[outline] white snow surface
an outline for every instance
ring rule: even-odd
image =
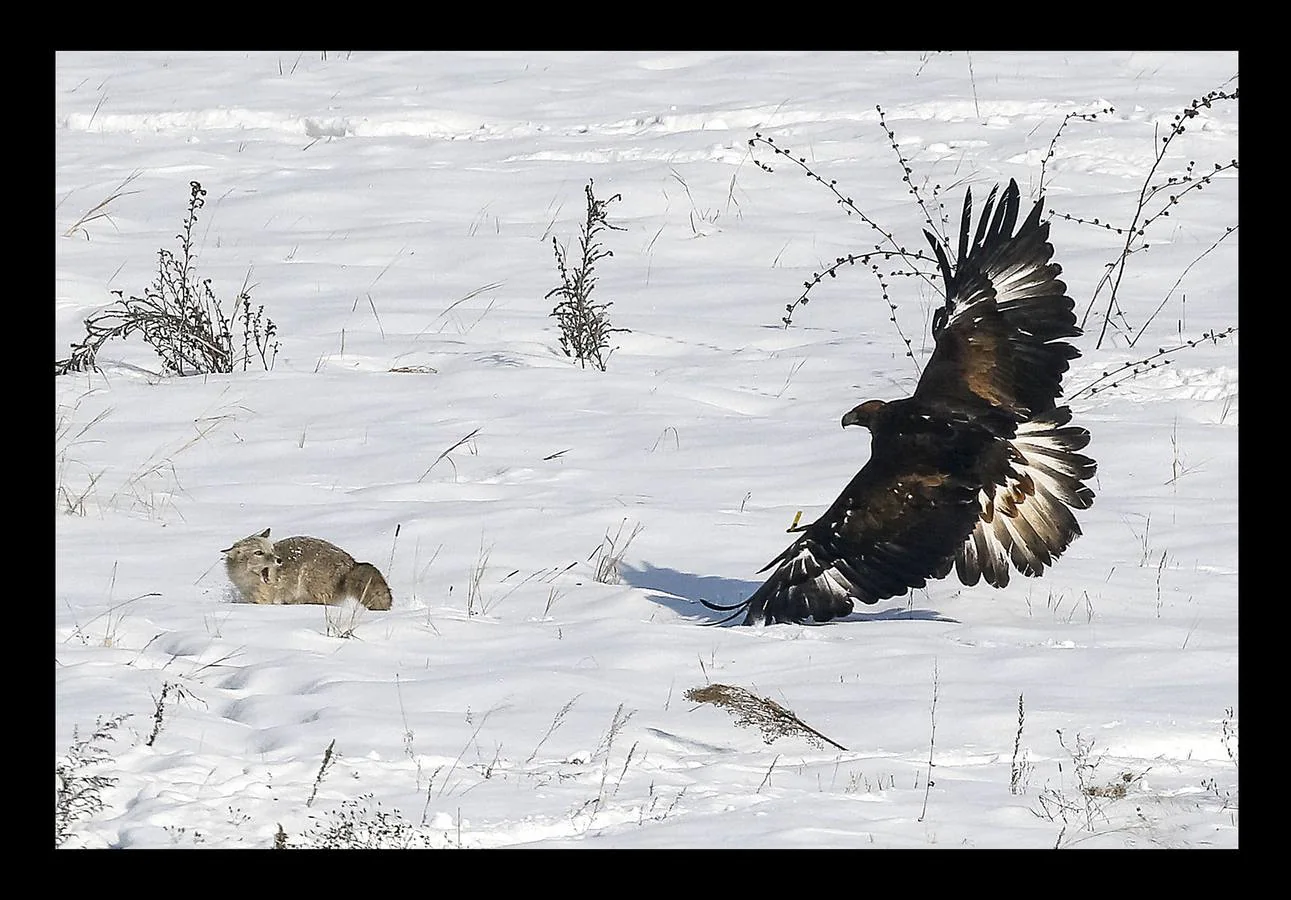
[[[106,777],[98,808],[73,818],[65,847],[271,847],[280,828],[288,846],[763,848],[1237,847],[1239,333],[1168,355],[1170,363],[1071,403],[1099,466],[1081,537],[1044,577],[967,589],[950,577],[824,626],[719,627],[700,599],[730,605],[754,591],[798,510],[815,519],[869,457],[868,433],[838,423],[860,400],[908,396],[928,355],[940,280],[885,277],[894,314],[866,267],[844,267],[783,325],[780,319],[815,271],[882,240],[796,165],[748,142],[758,133],[789,149],[907,248],[927,250],[923,219],[878,108],[939,228],[956,224],[963,195],[1016,179],[1028,204],[1043,181],[1055,258],[1087,329],[1064,386],[1069,397],[1114,367],[1238,324],[1237,219],[1237,170],[1224,170],[1147,229],[1149,248],[1129,258],[1112,324],[1099,348],[1108,294],[1095,288],[1126,238],[1065,216],[1128,225],[1172,118],[1207,91],[1237,87],[1237,53],[228,52],[57,53],[55,79],[55,356],[60,359],[116,291],[140,296],[181,229],[192,179],[208,191],[193,232],[197,271],[228,302],[245,284],[279,329],[274,368],[171,378],[138,336],[104,345],[97,372],[55,378],[55,765],[100,722],[125,715],[100,761],[72,771]],[[391,612],[235,603],[219,550],[262,529],[325,538],[383,569],[396,598]],[[553,236],[575,260],[587,182],[612,202],[595,292],[616,327],[607,372],[578,366],[557,345]],[[1238,103],[1204,106],[1158,165],[1155,181],[1237,158]],[[792,731],[768,743],[758,728],[685,693],[715,683],[772,699],[845,750]],[[613,539],[618,579],[594,577]]]

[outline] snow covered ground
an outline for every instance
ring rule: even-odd
[[[158,249],[175,250],[194,179],[208,192],[193,232],[197,270],[228,303],[245,284],[279,329],[275,363],[225,375],[162,378],[158,357],[137,337],[105,344],[97,372],[56,377],[55,761],[84,805],[64,809],[65,847],[498,846],[673,847],[1232,847],[1238,844],[1238,332],[1157,358],[1161,365],[1099,393],[1079,392],[1118,366],[1238,325],[1237,169],[1226,168],[1150,224],[1119,285],[1119,310],[1099,347],[1109,293],[1095,289],[1126,237],[1070,217],[1128,226],[1146,181],[1203,174],[1238,157],[1238,101],[1203,106],[1152,172],[1172,119],[1207,91],[1237,89],[1237,53],[394,53],[58,53],[55,83],[55,358],[119,292],[139,296],[156,275]],[[911,249],[924,247],[924,222],[878,108],[935,219],[1013,177],[1032,201],[1043,181],[1056,255],[1087,330],[1065,385],[1099,468],[1082,536],[1052,570],[999,591],[943,580],[825,626],[720,627],[698,600],[735,603],[759,585],[758,569],[788,544],[794,513],[817,517],[868,457],[868,434],[837,423],[861,399],[908,396],[918,376],[901,336],[926,360],[936,283],[887,277],[899,332],[874,277],[858,266],[823,280],[786,329],[779,319],[815,272],[879,239],[798,166],[748,142],[759,133],[786,147]],[[391,612],[235,603],[219,550],[262,529],[326,538],[384,570],[396,598]],[[611,206],[596,290],[616,327],[607,372],[581,367],[561,354],[549,291],[559,284],[551,238],[575,256],[587,182]],[[779,703],[834,745],[791,729],[768,744],[758,727],[686,692],[727,684]]]

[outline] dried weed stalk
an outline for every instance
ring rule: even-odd
[[[715,705],[725,709],[735,717],[738,726],[756,726],[761,732],[765,743],[769,744],[779,738],[787,736],[800,736],[816,747],[821,747],[823,741],[840,750],[847,751],[845,747],[806,724],[792,712],[769,698],[759,697],[747,690],[736,686],[716,683],[701,687],[691,688],[684,695],[686,699],[696,703]]]

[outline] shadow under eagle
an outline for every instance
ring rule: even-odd
[[[1017,183],[1011,180],[996,207],[997,186],[989,194],[973,234],[971,192],[965,194],[957,258],[953,266],[935,236],[924,231],[938,258],[947,298],[932,320],[935,349],[911,397],[889,402],[870,399],[843,415],[842,426],[865,425],[872,434],[871,457],[819,520],[798,529],[802,535],[764,568],[774,572],[747,600],[733,606],[705,605],[744,616],[743,624],[832,620],[852,613],[856,602],[869,604],[901,594],[955,571],[964,584],[1008,585],[1011,566],[1028,577],[1043,573],[1081,532],[1071,509],[1088,509],[1095,495],[1084,483],[1096,473],[1096,462],[1078,452],[1089,443],[1089,431],[1070,424],[1071,410],[1054,404],[1070,361],[1081,354],[1064,339],[1081,335],[1048,239],[1049,223],[1041,223],[1042,197],[1014,234],[1020,205]]]

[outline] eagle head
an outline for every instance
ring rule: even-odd
[[[870,427],[874,418],[886,405],[885,401],[879,400],[869,400],[857,406],[842,417],[842,426],[859,425]]]

